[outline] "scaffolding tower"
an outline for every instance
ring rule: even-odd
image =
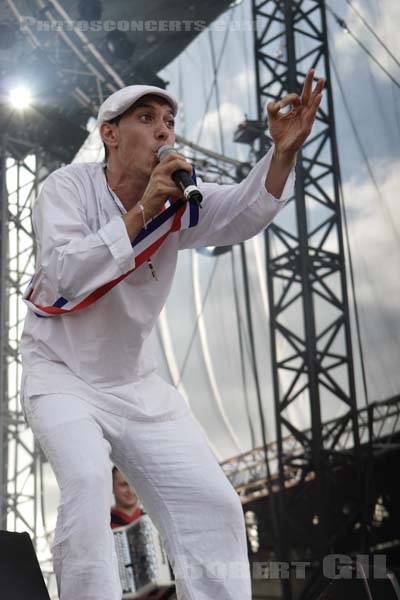
[[[254,35],[255,60],[259,121],[263,118],[263,107],[269,100],[277,101],[290,92],[301,93],[302,84],[309,68],[315,68],[315,77],[325,77],[327,81],[324,100],[319,109],[313,130],[298,157],[296,173],[295,197],[282,214],[265,232],[268,291],[271,317],[270,329],[279,473],[277,518],[279,531],[278,552],[282,560],[293,560],[291,549],[300,538],[308,539],[309,556],[317,560],[329,552],[346,529],[360,521],[361,486],[358,486],[344,514],[338,515],[336,506],[331,502],[337,469],[344,465],[350,468],[356,481],[360,483],[359,439],[345,262],[339,195],[339,167],[330,74],[326,16],[324,0],[252,0],[253,18],[257,25]],[[311,489],[300,485],[290,497],[284,492],[289,470],[301,466],[302,479],[315,478],[315,485]],[[328,406],[341,416],[335,423],[333,431],[323,428]],[[307,433],[298,429],[294,416],[297,411],[307,414],[309,429]],[[305,523],[294,516],[308,503],[310,507],[310,523]],[[283,441],[290,434],[297,444],[297,453],[288,453]],[[344,429],[350,434],[345,453],[336,443]],[[260,153],[264,153],[271,141],[265,136],[261,138]],[[284,584],[286,600],[292,597],[291,585]]]
[[[51,573],[49,542],[47,537],[46,516],[43,509],[44,493],[44,458],[25,420],[20,401],[21,364],[19,346],[26,309],[22,301],[22,293],[34,273],[35,263],[35,245],[33,237],[31,219],[31,206],[40,183],[56,165],[38,148],[25,141],[5,138],[2,145],[0,158],[1,180],[1,387],[1,413],[0,426],[1,446],[0,457],[1,479],[0,510],[0,528],[12,531],[27,531],[32,539],[42,564],[45,577]]]

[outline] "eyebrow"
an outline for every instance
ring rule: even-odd
[[[155,105],[151,104],[144,103],[140,103],[135,106],[134,111],[141,108],[150,108],[154,110],[156,107]],[[173,117],[174,115],[172,108],[168,107],[168,111]]]

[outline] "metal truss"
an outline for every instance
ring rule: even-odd
[[[276,101],[289,92],[300,92],[308,68],[315,68],[317,77],[325,76],[327,82],[325,98],[319,110],[313,132],[298,157],[295,196],[279,219],[266,230],[267,279],[271,317],[271,341],[276,419],[278,475],[276,485],[282,493],[300,461],[303,470],[316,480],[318,494],[315,556],[321,556],[331,545],[331,537],[337,535],[337,527],[330,511],[329,495],[335,474],[334,465],[341,461],[354,464],[355,478],[359,477],[359,439],[344,255],[338,185],[339,173],[329,66],[325,6],[324,0],[253,0],[253,17],[257,24],[255,35],[256,72],[259,119],[262,120],[262,105],[271,100]],[[299,527],[290,517],[296,509],[296,494],[289,502],[283,493],[279,497],[279,524],[282,560],[291,558],[287,543],[291,527]],[[350,440],[347,453],[341,453],[338,446],[339,434],[335,437],[323,424],[329,409],[331,414],[341,414],[341,428],[348,433]],[[306,417],[309,429],[303,432],[296,425],[299,413]],[[353,519],[358,519],[361,501],[361,497],[351,507]],[[286,440],[291,435],[297,449],[294,455]],[[270,142],[266,136],[261,142],[261,154]],[[284,597],[289,599],[291,591],[285,590]]]
[[[199,145],[189,141],[178,135],[176,137],[176,144],[179,151],[196,167],[196,174],[200,176],[203,180],[209,182],[214,181],[220,183],[236,183],[240,178],[240,169],[248,166],[248,163],[244,163],[235,159],[230,158],[205,148]]]
[[[56,0],[49,2],[42,0],[35,0],[28,11],[25,3],[13,0],[5,0],[11,18],[19,23],[27,44],[27,48],[31,48],[31,54],[36,57],[48,68],[47,76],[64,85],[65,93],[75,100],[77,104],[85,108],[90,112],[94,112],[106,97],[125,85],[123,80],[101,53],[90,43],[85,34],[77,25],[72,28],[56,27],[60,20],[73,23],[73,19]],[[39,33],[36,27],[38,16],[49,24],[48,30],[42,28]]]
[[[49,543],[45,517],[42,504],[44,487],[43,472],[44,458],[23,415],[20,402],[21,360],[19,353],[19,346],[26,310],[21,298],[22,293],[34,273],[35,263],[35,252],[31,221],[31,206],[39,185],[55,165],[44,162],[44,158],[37,148],[27,146],[25,159],[15,160],[14,155],[20,155],[24,140],[5,140],[1,149],[2,194],[1,199],[1,297],[1,397],[0,432],[1,442],[0,465],[1,471],[0,528],[15,531],[26,531],[30,534],[41,562],[45,577],[51,574]]]
[[[400,430],[400,396],[385,401],[372,404],[366,408],[359,410],[357,415],[360,438],[360,442],[365,449],[371,446],[373,454],[377,455],[381,452],[399,449],[398,434]],[[266,480],[266,468],[264,456],[264,449],[260,447],[221,463],[223,470],[240,496],[243,505],[262,497],[267,496],[269,492]],[[330,439],[330,447],[341,453],[347,453],[351,448],[353,434],[351,424],[348,419],[339,418],[323,423],[323,434],[326,439]],[[304,447],[295,436],[291,435],[283,439],[283,443],[285,455],[291,456],[292,463],[303,457]],[[285,471],[285,489],[291,487],[306,479],[307,475],[304,471],[301,460],[298,465],[293,464],[292,468]],[[278,477],[278,447],[276,442],[267,445],[269,463],[272,467],[273,491],[279,492]],[[306,430],[303,435],[309,437],[312,431]]]

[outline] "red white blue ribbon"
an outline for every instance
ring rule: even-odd
[[[88,307],[98,300],[141,265],[155,253],[170,233],[186,229],[194,226],[198,223],[199,215],[199,205],[187,203],[185,200],[172,198],[165,203],[163,211],[142,229],[132,243],[135,254],[135,266],[130,270],[119,277],[101,286],[84,299],[76,303],[60,296],[52,305],[44,306],[34,302],[34,298],[39,275],[35,274],[22,296],[24,303],[39,317],[47,318],[70,314]]]

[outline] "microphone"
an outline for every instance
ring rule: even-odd
[[[176,185],[182,189],[185,199],[191,203],[198,205],[201,209],[202,194],[194,183],[189,173],[181,169],[179,169],[172,174],[172,178]],[[176,150],[170,145],[165,145],[160,147],[157,153],[158,161],[161,162],[168,154],[172,153],[176,154]]]

